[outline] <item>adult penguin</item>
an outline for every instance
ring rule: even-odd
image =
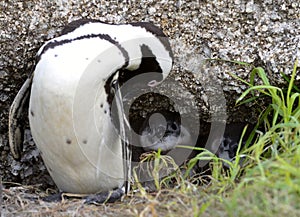
[[[41,153],[42,158],[51,176],[58,187],[63,192],[82,194],[93,194],[121,188],[126,178],[124,172],[122,142],[111,117],[113,99],[118,91],[118,87],[136,75],[144,73],[153,72],[158,75],[144,81],[146,85],[152,86],[162,81],[168,74],[172,67],[172,52],[168,41],[162,30],[150,23],[144,22],[114,25],[95,20],[76,20],[65,27],[60,36],[45,43],[37,53],[37,63],[33,73],[24,84],[12,104],[9,117],[9,136],[11,151],[15,159],[19,159],[21,155],[22,131],[19,119],[29,96],[29,120],[31,132],[34,140]],[[121,195],[123,191],[118,191],[116,198]]]

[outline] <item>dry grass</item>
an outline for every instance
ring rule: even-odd
[[[123,204],[120,202],[113,204],[107,204],[98,206],[92,205],[88,205],[84,204],[84,200],[78,198],[66,199],[60,202],[43,202],[40,198],[48,194],[40,190],[38,186],[21,186],[17,187],[12,187],[8,189],[3,189],[3,207],[2,212],[3,216],[132,216],[131,211],[124,209],[117,208]]]
[[[39,199],[47,194],[38,187],[40,186],[20,186],[7,189],[3,189],[3,194],[2,215],[5,216],[154,216],[194,216],[194,215],[198,208],[200,203],[205,204],[205,199],[201,195],[200,189],[195,188],[189,192],[180,192],[180,190],[168,189],[162,190],[155,193],[147,193],[146,197],[138,193],[132,193],[122,198],[122,201],[119,201],[113,204],[91,205],[84,204],[84,200],[77,198],[65,199],[60,202],[45,202]]]

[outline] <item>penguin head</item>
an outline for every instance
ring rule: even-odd
[[[162,153],[165,154],[169,151],[173,149],[178,145],[186,145],[190,143],[191,139],[191,135],[185,127],[181,125],[179,113],[175,112],[165,111],[161,111],[152,114],[148,116],[141,128],[140,137],[140,146],[146,151],[156,151],[161,148]]]

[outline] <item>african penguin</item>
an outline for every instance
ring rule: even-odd
[[[140,146],[146,151],[155,151],[160,148],[162,153],[166,153],[174,148],[175,144],[188,144],[192,143],[191,135],[184,126],[181,125],[180,120],[180,114],[176,112],[163,111],[159,111],[152,114],[147,117],[142,128],[141,136],[139,138],[140,142]]]
[[[121,140],[111,119],[111,107],[115,92],[114,82],[117,81],[120,85],[136,75],[149,72],[157,72],[157,77],[146,81],[146,85],[152,86],[162,81],[169,73],[172,67],[173,59],[170,45],[162,30],[150,23],[142,22],[123,24],[109,24],[96,20],[78,20],[71,23],[62,31],[61,35],[45,43],[37,53],[37,62],[33,75],[28,78],[16,97],[11,107],[9,121],[9,134],[11,151],[15,158],[21,158],[20,125],[16,119],[20,116],[24,103],[30,92],[29,107],[29,122],[33,138],[42,156],[44,162],[53,180],[61,191],[71,193],[90,194],[120,188],[124,183],[123,165]],[[155,145],[150,149],[157,149],[161,145]],[[176,135],[178,128],[173,126]],[[148,143],[149,138],[145,137]]]

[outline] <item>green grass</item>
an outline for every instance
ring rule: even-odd
[[[245,202],[252,205],[253,209],[251,212],[255,212],[258,216],[281,216],[285,215],[292,216],[299,216],[300,210],[300,122],[300,96],[299,89],[295,86],[294,81],[296,75],[298,62],[296,60],[288,86],[285,88],[279,88],[271,85],[264,70],[260,67],[254,68],[251,74],[249,83],[245,82],[249,87],[241,96],[238,100],[238,104],[250,93],[253,97],[256,91],[263,95],[271,98],[271,103],[265,110],[261,112],[260,119],[258,123],[264,125],[266,133],[260,135],[254,145],[243,150],[243,154],[247,155],[247,167],[244,171],[245,173],[225,203],[229,216],[248,216],[247,212],[242,211],[243,208],[247,208]],[[241,204],[242,208],[237,208],[237,201],[242,198],[246,199]],[[256,74],[263,84],[258,85],[254,84]],[[237,210],[235,213],[231,210]]]

